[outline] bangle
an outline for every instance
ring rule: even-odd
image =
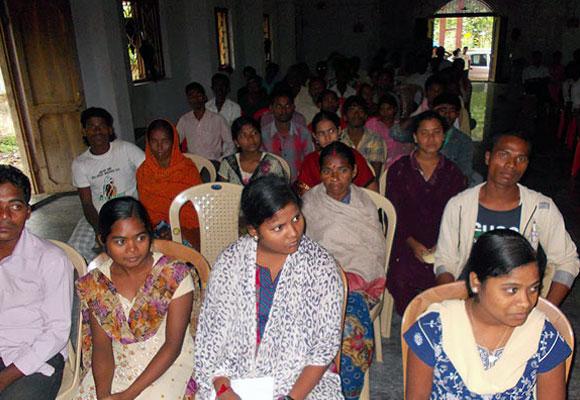
[[[226,392],[231,389],[231,387],[225,384],[222,384],[216,393],[216,397],[219,397]]]

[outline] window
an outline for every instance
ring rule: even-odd
[[[231,41],[229,22],[228,9],[224,8],[215,8],[215,12],[218,53],[218,70],[222,71],[232,69]]]
[[[480,13],[490,13],[494,11],[484,2],[477,0],[452,0],[438,10],[435,14],[452,14],[457,13],[461,14]]]
[[[131,71],[131,75],[133,82],[154,81],[164,77],[165,75],[161,43],[158,0],[123,0],[122,3],[124,26],[127,39],[127,48]]]
[[[265,62],[272,62],[272,36],[270,18],[269,14],[263,14],[263,34],[264,46]]]

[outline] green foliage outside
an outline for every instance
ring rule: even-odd
[[[18,150],[18,147],[15,136],[4,136],[0,137],[0,153],[6,153],[13,152]]]
[[[461,47],[467,46],[470,48],[487,48],[491,49],[493,40],[493,17],[490,16],[486,17],[463,17],[463,26],[461,34]],[[436,18],[434,21],[434,27],[433,40],[438,41],[441,23],[442,20],[445,20],[445,42],[441,44],[450,52],[456,49],[455,38],[457,27],[457,22],[459,18]]]

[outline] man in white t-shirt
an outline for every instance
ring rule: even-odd
[[[230,91],[230,80],[225,74],[217,73],[212,76],[212,85],[211,87],[215,97],[209,100],[205,105],[207,110],[220,114],[226,121],[229,127],[231,127],[233,121],[241,116],[241,109],[239,105],[227,97]]]
[[[113,128],[113,118],[107,111],[101,108],[92,107],[85,110],[81,115],[81,122],[84,134],[83,139],[90,148],[77,157],[72,164],[73,185],[77,188],[83,209],[84,217],[80,220],[72,234],[69,243],[90,262],[98,253],[98,247],[95,240],[97,230],[98,212],[107,201],[115,197],[126,196],[138,197],[136,181],[136,170],[145,158],[143,151],[133,144],[116,138]]]

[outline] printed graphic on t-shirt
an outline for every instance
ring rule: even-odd
[[[511,210],[505,211],[499,211],[491,210],[479,205],[477,219],[475,226],[474,241],[475,243],[479,237],[485,233],[497,229],[510,229],[519,232],[520,221],[521,217],[521,205]]]
[[[110,166],[106,168],[99,171],[96,175],[91,177],[92,180],[101,179],[103,183],[101,189],[100,193],[98,195],[99,202],[104,203],[111,199],[124,195],[124,193],[119,193],[118,188],[115,182],[113,175],[120,171],[120,167],[114,168]]]

